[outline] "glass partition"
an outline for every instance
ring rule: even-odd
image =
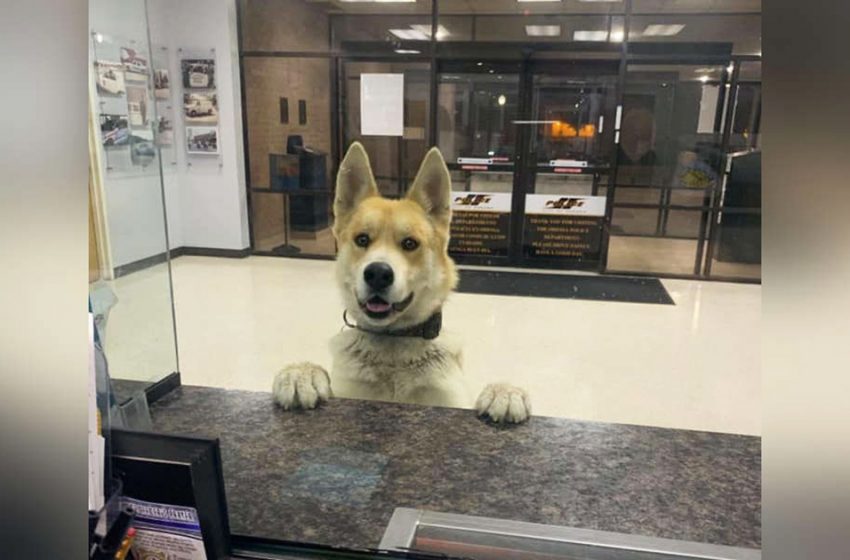
[[[760,62],[748,53],[761,46],[754,13],[734,9],[728,2],[447,0],[438,1],[240,0],[237,5],[239,43],[227,72],[234,77],[233,118],[220,122],[244,148],[245,207],[252,254],[211,254],[176,265],[178,322],[192,340],[179,349],[194,381],[153,406],[155,429],[220,439],[231,527],[243,544],[275,545],[376,549],[396,507],[501,519],[497,534],[420,525],[406,545],[433,553],[481,558],[524,557],[676,558],[677,549],[638,551],[571,541],[568,546],[511,532],[510,522],[602,531],[647,538],[755,549],[760,545],[760,353],[757,346],[760,297],[757,241],[760,236]],[[225,220],[219,201],[190,207],[192,218],[214,232]],[[216,36],[234,22],[230,10],[208,4],[212,20],[191,30]],[[149,268],[128,274],[128,289],[145,285]],[[169,300],[149,300],[143,309],[152,311]],[[198,181],[193,190],[221,188]],[[124,128],[110,120],[106,132]]]
[[[97,1],[90,3],[90,34],[89,41],[91,118],[90,135],[91,172],[90,193],[90,274],[89,297],[99,336],[104,349],[119,400],[125,400],[178,371],[175,325],[173,310],[168,230],[165,202],[168,189],[172,189],[176,164],[171,95],[167,82],[170,60],[168,49],[159,48],[155,53],[149,44],[145,3],[140,0],[117,3]]]

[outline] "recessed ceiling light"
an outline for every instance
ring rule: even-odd
[[[479,66],[483,66],[483,62],[479,62],[478,61],[477,66],[481,67]]]
[[[561,32],[561,27],[558,25],[526,25],[525,29],[528,36],[560,36]]]
[[[506,96],[504,95],[500,95],[497,100],[497,101],[500,106],[504,106],[506,103]]]
[[[370,2],[375,3],[415,3],[417,0],[339,0],[340,2],[345,3],[366,3]]]
[[[608,38],[608,32],[599,30],[595,31],[585,30],[578,30],[573,32],[573,40],[578,41],[606,41]]]
[[[683,24],[655,24],[651,25],[648,25],[643,32],[643,35],[648,36],[671,36],[676,35],[682,31],[686,26]]]
[[[421,54],[421,51],[417,50],[409,49],[395,49],[394,53],[403,54]]]
[[[430,38],[432,28],[430,24],[414,24],[410,25],[411,29],[418,31],[422,33],[428,38]],[[441,40],[450,35],[449,31],[442,25],[438,25],[436,33],[436,39]]]
[[[559,2],[562,0],[517,0],[518,2],[523,3],[540,2]]]
[[[624,31],[622,30],[617,30],[615,31],[611,31],[610,37],[610,41],[613,42],[622,42],[624,39]]]
[[[619,2],[622,0],[580,0],[578,1],[585,2],[601,2],[599,3],[607,2],[611,3],[615,2]]]
[[[388,31],[400,39],[405,40],[428,40],[430,36],[425,34],[420,31],[412,29],[391,29]]]
[[[704,83],[708,82],[709,78],[709,76],[705,75],[699,77],[699,80]]]

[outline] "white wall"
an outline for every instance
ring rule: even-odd
[[[163,181],[170,247],[174,249],[182,246],[241,250],[249,246],[249,238],[241,118],[241,108],[235,3],[230,0],[149,0],[146,19],[144,0],[91,0],[90,5],[90,27],[92,31],[136,40],[139,47],[147,51],[148,31],[144,23],[148,20],[152,45],[169,47],[169,67],[172,84],[172,104],[174,111],[174,141],[176,148],[176,166],[164,156]],[[159,173],[152,167],[146,172],[106,173],[105,158],[101,158],[108,233],[114,267],[163,253],[166,245],[163,224],[163,207]],[[180,47],[195,50],[215,48],[217,87],[219,103],[219,144],[221,156],[212,160],[195,157],[186,160],[179,56]]]
[[[228,0],[150,0],[148,5],[151,40],[154,45],[168,46],[171,56],[171,71],[175,113],[175,142],[178,147],[176,172],[177,194],[167,199],[170,222],[173,206],[179,209],[180,238],[183,246],[240,250],[249,247],[249,238],[241,113],[241,106],[235,2]],[[180,47],[188,53],[215,48],[217,90],[219,109],[219,139],[220,159],[207,159],[203,156],[187,157],[184,150],[185,138],[181,109],[182,105],[180,81]]]

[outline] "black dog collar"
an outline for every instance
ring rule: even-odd
[[[442,323],[442,313],[439,309],[433,314],[423,323],[402,329],[392,330],[375,330],[362,327],[356,324],[351,324],[347,318],[347,310],[343,312],[343,321],[347,327],[357,329],[371,334],[400,337],[405,337],[422,338],[426,340],[431,340],[436,338],[440,334]]]

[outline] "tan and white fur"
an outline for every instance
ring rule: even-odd
[[[390,336],[379,331],[396,331],[422,324],[443,306],[458,281],[456,268],[448,253],[451,212],[451,178],[440,151],[434,147],[427,153],[411,188],[405,198],[397,200],[384,199],[378,191],[366,152],[361,144],[354,142],[340,166],[337,182],[333,232],[338,244],[336,276],[348,318],[363,329],[345,329],[331,340],[332,374],[311,363],[291,364],[276,375],[273,388],[274,399],[285,409],[312,408],[332,396],[465,408],[473,407],[463,376],[460,345],[445,332],[434,338]],[[496,422],[522,423],[530,416],[530,401],[524,390],[505,384],[493,384],[486,386],[474,404],[478,414]]]

